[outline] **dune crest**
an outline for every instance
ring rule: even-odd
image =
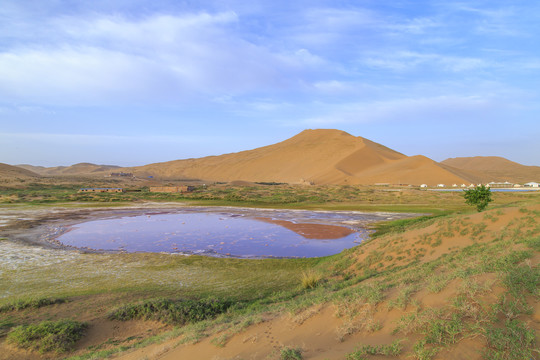
[[[540,181],[540,166],[525,166],[500,157],[477,157],[448,159],[440,163],[421,155],[409,156],[360,136],[356,137],[346,132],[332,129],[309,129],[279,143],[250,150],[215,156],[178,160],[125,168],[109,165],[98,165],[86,163],[48,168],[28,165],[17,166],[43,176],[79,176],[102,177],[115,172],[131,173],[140,178],[152,177],[161,180],[199,179],[208,182],[240,182],[245,183],[266,182],[325,185],[361,184],[365,185],[380,184],[428,185],[433,186],[443,183],[447,186],[505,181],[516,183]]]
[[[370,140],[360,137],[356,137],[340,130],[324,129],[304,130],[296,136],[279,143],[251,150],[217,156],[213,156],[197,159],[179,160],[149,165],[128,169],[137,175],[167,178],[196,178],[211,181],[228,181],[241,180],[255,182],[263,182],[310,183],[319,185],[332,184],[352,184],[401,183],[419,185],[423,183],[431,184],[465,182],[470,181],[462,173],[452,172],[432,160],[422,156],[410,157]]]

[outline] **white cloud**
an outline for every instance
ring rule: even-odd
[[[533,3],[528,4],[520,8],[518,4],[503,2],[503,6],[499,6],[495,3],[480,4],[456,2],[445,2],[444,6],[457,14],[462,13],[466,13],[475,17],[469,23],[469,28],[477,34],[496,36],[521,37],[530,37],[532,34],[526,29],[529,25],[526,12],[533,14],[537,12],[537,5]]]
[[[443,96],[416,98],[405,98],[401,99],[339,104],[313,104],[313,109],[321,115],[306,118],[302,122],[307,126],[334,126],[338,124],[354,124],[404,122],[417,125],[434,123],[447,122],[449,126],[458,123],[466,123],[472,121],[485,121],[490,119],[494,123],[507,114],[511,105],[505,105],[501,98],[495,97],[467,96],[457,96]]]
[[[442,24],[434,19],[430,18],[414,18],[410,20],[405,19],[404,21],[396,23],[387,23],[384,27],[390,30],[400,33],[404,32],[409,34],[420,35],[427,34],[435,28],[438,28],[442,26]]]
[[[387,69],[395,71],[404,71],[411,70],[426,66],[453,72],[475,71],[481,69],[485,69],[494,66],[485,60],[480,58],[463,57],[430,53],[421,53],[409,51],[400,51],[392,54],[380,53],[369,56],[363,61],[369,66]]]
[[[302,76],[305,67],[312,68],[325,65],[323,60],[304,48],[289,54],[271,52],[265,48],[246,41],[235,32],[234,25],[239,19],[233,11],[215,14],[206,13],[178,16],[158,15],[140,20],[132,20],[122,17],[102,17],[86,19],[64,17],[51,22],[58,41],[38,46],[15,44],[0,53],[0,95],[5,99],[50,104],[100,104],[112,102],[155,101],[170,100],[181,101],[209,95],[213,97],[225,93],[236,94],[253,90],[268,89],[285,87],[295,83],[294,76]]]

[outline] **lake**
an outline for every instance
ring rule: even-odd
[[[163,252],[189,255],[194,254],[223,257],[255,258],[278,257],[317,257],[335,254],[358,244],[369,236],[368,226],[375,222],[410,217],[414,214],[373,213],[334,211],[275,210],[255,209],[222,208],[186,208],[144,212],[127,215],[123,213],[89,221],[67,227],[56,240],[67,246],[104,251],[135,252]]]

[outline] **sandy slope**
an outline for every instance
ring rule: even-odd
[[[280,143],[242,152],[195,159],[179,160],[128,169],[138,175],[166,178],[196,178],[211,181],[269,181],[293,183],[340,184],[405,183],[419,185],[423,183],[434,185],[438,183],[464,183],[470,180],[465,171],[454,172],[423,156],[409,157],[382,145],[361,137],[355,137],[345,132],[337,130],[306,130],[295,136]]]
[[[0,163],[0,179],[26,178],[38,177],[40,176],[36,173],[29,170],[23,169],[16,166],[8,165],[9,164]]]
[[[80,163],[69,166],[47,167],[29,165],[27,164],[17,165],[17,167],[25,169],[36,173],[40,175],[48,176],[79,175],[100,175],[107,174],[120,168],[119,166],[107,165],[99,165],[88,163]]]
[[[484,157],[448,159],[440,164],[422,155],[408,156],[362,137],[356,137],[342,131],[327,129],[306,130],[291,138],[276,144],[240,152],[194,159],[177,160],[130,168],[121,168],[113,166],[82,163],[66,167],[57,167],[47,168],[21,164],[20,167],[46,176],[102,176],[121,171],[132,173],[141,178],[153,177],[160,180],[198,179],[209,182],[230,182],[234,181],[255,182],[280,182],[294,184],[372,184],[381,183],[418,185],[425,184],[433,186],[442,183],[448,186],[493,181],[527,182],[532,181],[540,181],[540,167],[521,165],[499,157]]]
[[[473,172],[479,176],[485,181],[489,181],[529,182],[533,181],[540,182],[540,166],[525,166],[501,157],[491,156],[478,156],[476,157],[463,157],[446,159],[440,164],[449,166],[466,171],[469,173]]]

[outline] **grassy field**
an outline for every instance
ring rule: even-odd
[[[277,185],[236,186],[216,184],[205,186],[197,186],[194,191],[187,193],[150,193],[146,187],[138,188],[136,192],[112,193],[77,193],[78,189],[89,185],[83,183],[60,185],[33,184],[29,183],[23,188],[0,188],[0,205],[66,205],[73,204],[80,206],[88,205],[117,206],[147,202],[175,202],[196,205],[219,206],[231,206],[342,210],[446,213],[460,211],[466,211],[470,208],[464,204],[462,193],[456,192],[443,192],[427,191],[409,187],[395,188],[368,186],[306,186],[281,184]],[[531,198],[530,193],[504,193],[498,192],[493,194],[494,201],[499,205],[525,201]]]
[[[461,194],[402,189],[393,192],[388,189],[343,186],[327,187],[294,187],[286,185],[229,188],[217,185],[187,195],[138,193],[79,195],[74,188],[12,189],[0,191],[0,200],[6,207],[88,206],[132,203],[142,201],[185,202],[191,204],[350,210],[424,212],[434,215],[380,224],[371,240],[334,256],[317,259],[288,259],[242,260],[160,254],[90,254],[38,248],[0,240],[0,251],[4,260],[0,263],[0,338],[24,338],[24,326],[35,325],[42,329],[69,319],[88,326],[89,333],[101,323],[112,324],[109,315],[123,306],[132,314],[149,314],[147,318],[160,320],[166,327],[144,335],[126,335],[122,340],[105,338],[83,347],[66,347],[64,356],[76,359],[103,358],[115,353],[176,337],[183,343],[195,343],[209,337],[217,350],[224,347],[235,335],[249,327],[285,313],[296,319],[313,316],[321,306],[331,305],[342,323],[335,333],[345,342],[356,334],[384,334],[393,340],[385,344],[356,344],[355,349],[343,354],[345,359],[367,359],[371,356],[399,356],[421,359],[431,359],[454,350],[468,341],[479,342],[483,359],[529,359],[538,357],[537,315],[540,296],[540,199],[538,194],[494,193],[494,201],[485,213],[477,213],[464,204]],[[189,300],[194,308],[210,299],[216,299],[228,305],[213,315],[180,325],[166,322]],[[302,359],[307,350],[286,347],[274,358]],[[448,293],[439,307],[427,306],[423,298]],[[380,320],[388,312],[399,313],[398,320],[390,325]],[[133,315],[132,321],[145,322],[145,316]],[[30,348],[40,349],[38,338]],[[7,353],[17,360],[17,353]]]

